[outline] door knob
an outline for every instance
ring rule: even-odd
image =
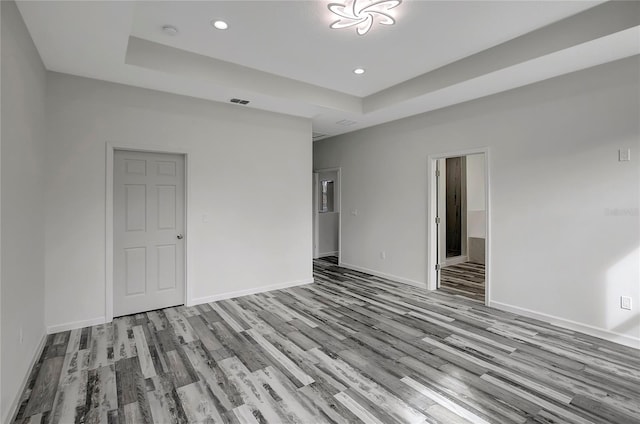
[[[183,235],[182,234],[178,234],[177,237],[177,239],[181,240],[182,238],[183,240]]]

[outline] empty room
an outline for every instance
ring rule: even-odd
[[[283,423],[601,423],[640,423],[640,1],[331,0],[115,1],[0,1],[0,424]]]

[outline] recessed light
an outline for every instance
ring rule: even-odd
[[[162,31],[166,34],[172,36],[174,36],[178,34],[178,29],[175,27],[171,25],[165,25],[162,27]]]
[[[357,68],[353,70],[353,73],[357,75],[361,75],[365,73],[365,69],[361,68]]]
[[[219,20],[212,20],[211,23],[211,25],[215,28],[219,30],[224,30],[228,29],[228,25],[225,21]]]

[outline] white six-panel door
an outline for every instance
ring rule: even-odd
[[[185,191],[184,186],[184,157],[180,155],[115,150],[114,155],[114,289],[113,305],[114,317],[171,306],[184,304],[185,297],[184,270],[185,229],[184,216]]]

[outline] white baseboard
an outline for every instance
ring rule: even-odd
[[[238,297],[253,294],[292,287],[302,285],[313,283],[313,278],[310,279],[284,283],[238,291],[225,293],[211,296],[191,299],[190,306]],[[88,320],[77,321],[61,324],[49,326],[47,328],[47,334],[54,334],[60,332],[97,325],[106,323],[105,317],[99,317]]]
[[[6,416],[0,417],[4,423],[10,423],[16,414],[19,407],[21,398],[28,383],[29,378],[34,367],[36,363],[42,354],[45,344],[47,337],[46,335],[43,335],[39,344],[35,351],[33,356],[27,369],[27,372],[22,382],[15,398],[9,408]]]
[[[339,252],[340,251],[332,251],[334,252],[329,252],[319,253],[318,258],[320,258],[330,256],[338,256]]]
[[[631,336],[614,332],[604,329],[570,320],[558,317],[503,303],[494,301],[489,301],[489,306],[498,309],[547,322],[556,326],[580,332],[609,341],[637,349],[640,349],[640,338],[636,338]]]
[[[94,319],[77,321],[55,325],[49,326],[47,328],[47,334],[54,334],[60,332],[81,328],[102,324],[106,323],[105,317],[99,317]]]
[[[383,278],[420,288],[426,288],[426,283],[420,282],[390,274],[385,273],[370,269],[342,262],[340,262],[338,266],[369,274]]]
[[[313,277],[308,279],[265,286],[230,292],[209,296],[192,299],[190,305],[193,306],[200,304],[213,302],[260,293],[288,288],[303,285],[314,283]]]
[[[453,257],[445,259],[443,267],[444,266],[445,267],[467,262],[469,261],[468,256],[464,255],[466,256],[461,256]]]

